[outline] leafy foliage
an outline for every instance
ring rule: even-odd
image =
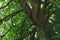
[[[33,4],[31,0],[25,0],[25,2],[27,2],[27,4],[29,5],[30,8],[29,10],[26,11],[29,11],[29,12],[27,12],[25,11],[26,8],[28,9],[27,7],[25,8],[21,6],[22,5],[19,0],[0,0],[0,40],[39,40],[39,37],[40,35],[37,34],[40,33],[40,30],[39,29],[41,29],[41,27],[38,27],[38,26],[36,27],[36,25],[35,24],[39,25],[37,22],[36,23],[33,23],[30,17],[30,15],[35,16],[31,14],[28,14],[30,12],[31,12],[30,9],[32,9],[32,6],[34,7],[35,5],[33,6]],[[46,36],[47,36],[47,38],[49,38],[50,40],[60,40],[60,5],[59,4],[60,4],[60,1],[59,0],[57,0],[56,1],[54,0],[52,1],[52,0],[50,1],[50,0],[47,0],[47,1],[45,0],[44,2],[39,3],[41,4],[41,5],[39,6],[40,7],[40,10],[44,11],[46,13],[45,15],[44,18],[43,18],[43,15],[40,14],[40,15],[37,16],[40,16],[41,19],[41,15],[44,20],[46,18],[48,20],[46,21],[46,29],[45,28]],[[34,14],[35,13],[34,10],[32,10]],[[50,2],[53,2],[54,1],[54,3],[50,3]],[[38,21],[38,22],[41,22],[41,21]],[[46,3],[47,2],[47,4]],[[42,5],[42,4],[44,4]],[[41,6],[43,6],[41,7]],[[37,9],[35,11],[37,10]],[[39,13],[39,11],[38,12]],[[42,1],[42,0],[41,1]],[[45,1],[46,1],[46,2]],[[48,4],[49,3],[49,4]],[[44,22],[44,21],[43,21]],[[41,23],[40,23],[41,24]],[[38,28],[37,27],[38,27]],[[43,28],[43,27],[42,27]],[[39,31],[38,30],[39,30]],[[43,33],[42,33],[43,34]]]

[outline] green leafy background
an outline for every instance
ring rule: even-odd
[[[21,37],[24,38],[24,40],[30,40],[30,36],[28,35],[32,30],[34,28],[34,25],[31,26],[32,23],[31,20],[29,19],[29,17],[26,17],[27,16],[24,11],[17,13],[15,16],[9,18],[9,17],[5,18],[5,20],[2,23],[0,23],[0,40],[15,40],[15,39],[21,38]],[[49,19],[50,22],[47,24],[47,27],[46,30],[48,34],[52,34],[47,37],[50,37],[51,36],[52,39],[54,39],[54,40],[60,40],[60,8],[58,8],[56,5],[53,5],[52,8],[50,9],[50,13],[55,13],[51,15],[51,17]],[[18,1],[18,0],[0,0],[0,19],[4,19],[4,17],[8,16],[9,15],[18,10],[22,10],[23,9]],[[58,3],[60,3],[60,0],[56,0]],[[38,40],[38,37],[36,36],[36,40]],[[8,6],[5,7],[4,6],[8,4]],[[4,7],[4,8],[1,9],[1,7]],[[30,2],[30,0],[26,0]],[[37,33],[34,34],[37,35]],[[28,36],[26,36],[27,34]],[[47,12],[47,9],[46,9]],[[55,12],[52,11],[55,11]],[[11,1],[11,2],[10,1]],[[10,2],[10,3],[9,2]],[[9,3],[9,4],[8,3]]]

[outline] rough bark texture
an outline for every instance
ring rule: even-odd
[[[29,16],[34,25],[37,27],[37,31],[39,36],[39,40],[49,40],[49,39],[46,35],[45,28],[46,30],[46,20],[45,15],[46,15],[44,11],[40,10],[40,8],[41,2],[40,4],[41,0],[32,0],[32,9],[30,9],[26,1],[24,0],[19,0],[19,1],[21,5],[24,9],[27,15],[29,14],[31,16]],[[34,36],[35,33],[34,32],[32,36]]]

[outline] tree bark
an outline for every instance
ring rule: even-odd
[[[38,0],[32,0],[33,4],[32,2],[33,7],[32,5],[32,10],[30,9],[28,5],[25,0],[20,0],[20,3],[21,5],[24,9],[26,13],[26,14],[30,14],[30,16],[29,16],[32,22],[37,28],[38,36],[39,36],[39,40],[49,40],[49,39],[46,35],[46,30],[45,32],[46,28],[46,20],[44,11],[38,10],[40,9],[39,5],[40,6],[38,2]],[[39,18],[36,17],[38,16]],[[38,13],[39,15],[37,15]],[[32,14],[31,12],[32,11]]]

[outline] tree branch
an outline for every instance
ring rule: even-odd
[[[26,16],[22,22],[20,26],[20,23],[16,25],[13,25],[6,33],[1,36],[2,39],[12,28],[13,28],[18,25],[21,27],[22,27],[24,23],[27,16]],[[19,29],[20,29],[20,28],[19,27]],[[16,31],[17,31],[17,30],[16,29]]]
[[[10,0],[7,4],[1,7],[0,8],[1,9],[2,9],[9,5],[12,0]]]
[[[54,0],[52,0],[53,3],[59,8],[60,8],[60,4],[59,4]]]
[[[20,26],[16,31],[16,33],[17,35],[17,31],[21,29],[20,28],[24,25],[25,19],[26,21],[27,15],[23,20],[21,24],[22,25],[18,25]],[[22,36],[21,35],[21,39],[20,38],[19,39],[13,39],[15,40],[22,40]],[[21,34],[20,32],[19,34]],[[29,28],[30,28],[30,27],[29,26]],[[22,32],[22,34],[23,34],[23,33]]]
[[[25,11],[23,10],[19,10],[14,12],[13,13],[6,16],[2,19],[0,19],[0,23],[3,23],[3,21],[7,21],[8,20],[17,14],[19,14],[19,12]]]
[[[27,15],[30,15],[31,11],[30,7],[29,6],[26,1],[27,0],[18,0],[20,4],[23,8]]]

